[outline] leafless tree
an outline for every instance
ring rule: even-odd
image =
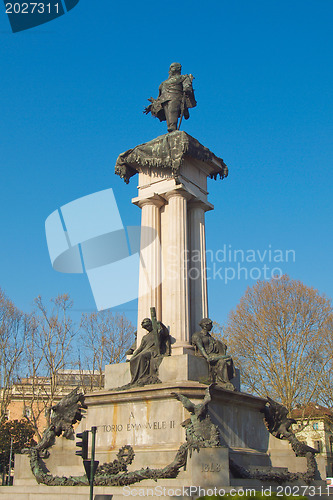
[[[321,378],[320,379],[318,385],[318,402],[323,405],[329,408],[333,409],[333,360],[330,359]]]
[[[11,301],[0,288],[0,383],[1,387],[0,402],[0,421],[6,416],[8,406],[11,400],[13,382],[18,373],[24,347],[28,324],[26,316],[16,308],[12,301]]]
[[[120,362],[133,341],[134,326],[124,316],[106,311],[82,316],[81,325],[75,325],[70,316],[72,302],[68,295],[61,295],[51,300],[50,306],[46,306],[40,297],[35,298],[35,309],[29,316],[25,316],[17,311],[12,303],[2,294],[0,298],[0,352],[2,387],[1,411],[4,415],[13,392],[17,401],[23,401],[25,415],[34,427],[37,439],[41,438],[43,427],[49,425],[52,406],[75,385],[90,391],[104,386],[104,364]],[[22,360],[20,368],[25,377],[18,377],[18,361]],[[80,342],[79,356],[76,355],[76,339]]]
[[[26,379],[21,379],[15,387],[16,391],[20,390],[26,406],[29,410],[27,416],[34,426],[38,438],[40,438],[40,419],[46,417],[46,424],[49,424],[51,407],[68,389],[66,378],[62,377],[63,371],[71,365],[71,354],[74,339],[78,332],[78,328],[74,325],[69,313],[73,303],[67,294],[63,294],[51,300],[52,307],[47,309],[40,296],[35,299],[35,309],[30,318],[30,327],[26,336],[25,355],[25,360],[27,375]]]
[[[81,342],[85,349],[86,353],[84,361],[80,364],[87,367],[91,375],[91,383],[90,390],[94,390],[96,379],[96,375],[98,375],[98,384],[99,388],[103,387],[104,370],[105,364],[117,363],[123,360],[126,352],[133,342],[135,329],[131,322],[123,315],[117,313],[113,314],[109,309],[101,312],[82,315],[81,328]]]
[[[333,313],[331,301],[316,290],[284,275],[279,279],[257,282],[252,288],[248,288],[236,309],[230,313],[229,320],[224,332],[231,353],[241,371],[244,387],[249,391],[264,397],[268,395],[281,402],[290,410],[296,403],[305,405],[310,401],[319,401],[321,397],[321,385],[325,379],[329,384],[332,396],[333,392],[331,384],[333,357],[332,343],[333,335]]]

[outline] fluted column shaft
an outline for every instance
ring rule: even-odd
[[[189,294],[188,271],[188,242],[187,209],[187,200],[189,196],[187,192],[180,190],[175,190],[165,194],[168,201],[168,242],[166,262],[164,273],[163,293],[166,293],[168,298],[166,310],[162,312],[162,320],[169,328],[171,336],[175,338],[176,342],[173,346],[172,354],[180,354],[186,351],[190,344],[189,315]]]
[[[138,204],[142,210],[141,217],[140,263],[139,280],[138,315],[137,344],[139,347],[143,335],[147,333],[141,326],[142,319],[150,316],[150,307],[155,307],[158,319],[161,317],[161,253],[160,236],[161,232],[160,213],[160,208],[163,203],[160,198],[152,198],[141,201]]]
[[[190,249],[189,272],[190,300],[190,330],[192,334],[200,328],[198,324],[201,319],[208,316],[207,284],[206,261],[205,223],[205,208],[203,204],[199,202],[193,202],[189,204],[189,227]]]

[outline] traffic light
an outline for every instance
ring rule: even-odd
[[[81,456],[84,460],[88,458],[88,437],[89,431],[84,431],[81,433],[77,433],[76,436],[77,438],[81,439],[81,441],[77,441],[76,444],[77,447],[81,448],[81,450],[76,451],[75,455]]]

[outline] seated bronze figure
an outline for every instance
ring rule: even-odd
[[[142,322],[142,327],[147,330],[147,334],[143,336],[140,345],[134,352],[130,360],[130,364],[131,380],[130,385],[142,385],[158,383],[161,381],[158,378],[158,368],[164,356],[169,356],[171,353],[171,345],[169,332],[165,326],[153,316],[153,321],[149,318],[145,318]]]
[[[230,355],[226,355],[227,346],[222,342],[212,337],[210,333],[213,323],[209,318],[205,318],[200,321],[199,325],[201,326],[202,330],[193,334],[192,339],[192,343],[196,350],[197,355],[203,356],[209,364],[210,381],[228,390],[235,390],[235,386],[229,381],[235,377],[235,371],[233,361]]]

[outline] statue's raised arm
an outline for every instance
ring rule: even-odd
[[[193,108],[197,105],[194,95],[192,83],[194,78],[191,74],[185,75],[181,75],[181,64],[173,62],[170,66],[168,79],[162,82],[159,87],[159,94],[157,99],[151,98],[147,99],[152,103],[143,110],[146,114],[150,113],[161,121],[167,121],[168,132],[172,132],[179,129],[183,117],[189,119],[189,108]]]

